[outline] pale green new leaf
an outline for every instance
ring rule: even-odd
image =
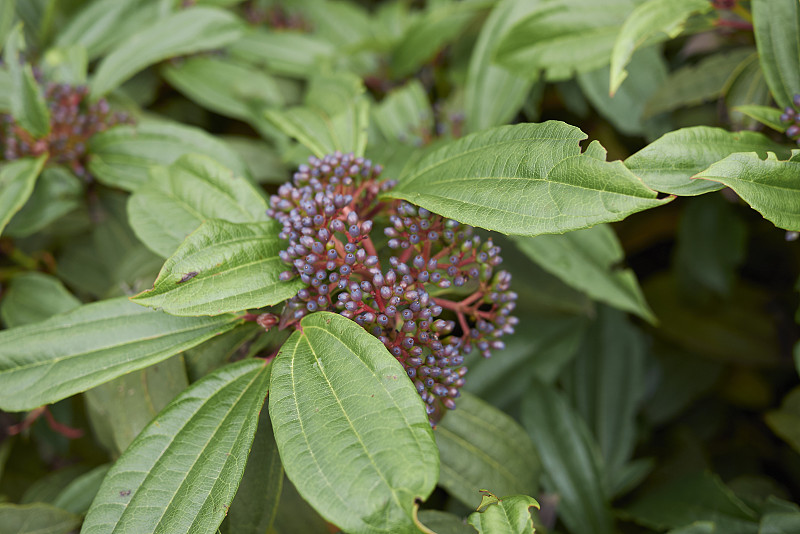
[[[279,280],[280,273],[289,269],[277,255],[286,246],[278,237],[281,225],[275,221],[238,224],[210,218],[185,240],[165,263],[152,289],[131,298],[138,304],[160,309],[174,315],[190,316],[199,315],[216,315],[277,304],[294,295],[303,285],[298,279],[288,282]]]
[[[273,364],[269,409],[280,454],[287,474],[303,497],[324,517],[349,533],[408,533],[417,532],[411,519],[415,499],[426,499],[434,489],[439,473],[438,452],[422,401],[401,365],[377,339],[355,323],[337,314],[319,311],[301,320],[301,326],[282,347]]]
[[[89,3],[79,12],[68,20],[58,33],[55,40],[56,46],[61,47],[73,45],[83,45],[87,51],[89,59],[95,59],[116,42],[130,32],[135,27],[134,23],[143,21],[137,19],[143,15],[149,15],[151,20],[156,13],[152,2],[148,0],[97,0]]]
[[[81,302],[67,290],[58,278],[47,274],[33,271],[19,274],[12,278],[0,304],[0,317],[8,328],[34,323],[44,320],[55,314],[66,312],[80,306]]]
[[[196,103],[216,113],[246,121],[252,119],[261,108],[280,106],[283,102],[283,97],[275,80],[263,72],[236,60],[211,57],[196,56],[184,60],[176,64],[165,64],[161,69],[161,73],[168,82]]]
[[[751,4],[754,32],[762,69],[768,85],[775,100],[781,108],[792,105],[793,95],[800,93],[800,25],[800,4],[795,0],[752,0]]]
[[[585,293],[596,300],[607,303],[620,309],[634,313],[651,322],[655,321],[655,317],[645,300],[635,275],[631,269],[619,266],[624,260],[624,252],[614,231],[608,225],[598,225],[591,228],[566,233],[562,235],[543,235],[532,238],[526,237],[516,238],[517,246],[543,269],[558,277],[567,284]]]
[[[610,93],[614,94],[628,74],[625,69],[635,50],[647,43],[653,43],[673,38],[681,33],[688,18],[693,15],[703,13],[713,9],[713,5],[708,0],[649,0],[638,5],[625,21],[616,38],[612,52],[611,59]]]
[[[800,231],[800,173],[800,150],[793,150],[791,159],[784,161],[778,160],[774,153],[768,153],[766,160],[762,159],[755,153],[739,153],[730,155],[696,176],[699,178],[719,182],[731,188],[747,203],[780,228],[793,231]]]
[[[593,439],[585,423],[560,394],[555,389],[538,381],[533,381],[522,403],[522,422],[536,446],[547,477],[546,481],[547,490],[559,494],[559,516],[570,532],[584,534],[609,534],[613,533],[611,512],[603,482],[605,478],[602,459],[596,443]]]
[[[39,323],[0,331],[0,409],[7,411],[23,411],[60,400],[132,371],[154,364],[232,328],[239,322],[236,317],[229,315],[212,318],[194,317],[190,318],[176,317],[139,306],[123,297],[89,304]]]
[[[132,192],[148,181],[150,168],[154,165],[169,165],[185,154],[201,153],[214,159],[233,172],[235,176],[248,176],[248,170],[241,158],[223,142],[201,129],[168,121],[147,119],[134,126],[124,125],[93,135],[90,144],[89,170],[101,183]]]
[[[19,126],[36,138],[45,137],[50,131],[50,114],[42,92],[35,78],[30,64],[22,61],[21,53],[26,48],[21,24],[20,22],[9,35],[5,45],[3,58],[12,83],[10,99],[11,114]]]
[[[138,238],[152,250],[163,257],[171,255],[190,233],[197,229],[201,223],[209,219],[218,219],[237,223],[266,221],[267,204],[263,196],[250,182],[206,156],[199,154],[189,154],[181,157],[168,167],[152,167],[150,181],[135,191],[128,201],[128,220]]]
[[[436,440],[439,448],[441,461],[439,485],[468,506],[476,507],[480,500],[479,490],[487,486],[502,495],[510,495],[519,493],[536,494],[541,467],[533,444],[523,428],[509,416],[475,396],[463,393],[457,402],[457,409],[447,413],[435,430]]]
[[[11,219],[23,206],[33,192],[35,183],[47,159],[47,155],[43,155],[36,159],[26,158],[7,163],[0,168],[0,234]]]
[[[521,19],[506,35],[497,51],[497,61],[513,72],[524,73],[534,78],[543,70],[547,79],[553,81],[568,80],[575,73],[592,71],[608,64],[615,39],[622,25],[637,4],[636,0],[541,0],[537,2],[528,2],[536,7],[527,17]]]
[[[467,136],[435,150],[416,164],[404,170],[397,187],[386,193],[386,197],[401,198],[439,214],[470,225],[509,234],[528,235],[564,232],[622,219],[630,214],[663,204],[672,198],[661,200],[619,162],[606,162],[591,155],[582,153],[579,144],[587,136],[577,128],[554,120],[539,124],[523,124],[499,127]]]
[[[316,63],[335,54],[336,48],[330,43],[314,35],[294,32],[269,32],[259,29],[251,29],[240,38],[229,46],[228,51],[232,58],[239,59],[265,67],[268,72],[275,74],[296,77],[305,79],[314,75]]]
[[[80,517],[69,512],[45,503],[36,503],[21,505],[6,503],[0,503],[0,525],[2,532],[10,534],[69,534],[80,525]]]
[[[474,527],[480,534],[534,534],[534,528],[530,511],[530,507],[539,508],[538,501],[526,495],[514,495],[497,499],[482,511],[477,511],[468,516],[468,523]]]
[[[789,124],[781,122],[780,118],[783,112],[775,107],[759,105],[744,105],[733,108],[747,116],[752,118],[776,131],[783,132],[788,128]]]
[[[242,24],[233,14],[225,10],[206,7],[191,7],[161,18],[145,26],[120,44],[101,61],[90,84],[92,98],[100,98],[144,68],[167,58],[220,48],[236,40],[241,36]]]
[[[760,157],[765,157],[768,151],[774,152],[783,158],[789,156],[789,149],[772,141],[760,133],[744,131],[738,132],[729,132],[720,128],[699,126],[685,128],[668,133],[625,160],[625,165],[649,187],[661,192],[679,195],[693,196],[720,189],[720,185],[705,181],[693,180],[692,177],[703,171],[713,164],[736,152],[757,152]]]
[[[492,11],[483,25],[471,55],[464,92],[465,128],[468,133],[507,123],[521,108],[532,85],[530,73],[519,73],[494,63],[494,57],[501,40],[512,25],[536,7],[536,3],[523,0],[501,0]],[[503,97],[497,98],[500,93]]]
[[[267,394],[270,369],[262,360],[249,359],[223,368],[195,383],[168,405],[141,433],[109,471],[88,513],[82,529],[82,534],[103,534],[115,532],[214,534],[226,514],[241,479],[256,429],[259,412]]]

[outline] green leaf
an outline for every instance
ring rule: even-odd
[[[21,53],[25,50],[25,42],[21,23],[15,27],[6,40],[3,58],[12,83],[10,98],[11,115],[18,124],[35,138],[42,138],[50,133],[50,115],[42,92],[33,74],[31,65],[23,60]]]
[[[645,393],[646,371],[645,367],[648,359],[647,340],[642,332],[630,323],[625,315],[617,310],[600,306],[597,319],[588,329],[572,364],[561,377],[577,411],[593,432],[603,458],[608,479],[605,483],[610,490],[632,455],[637,439],[637,415]]]
[[[447,2],[435,4],[417,17],[407,28],[400,40],[395,45],[390,60],[390,68],[394,77],[401,78],[412,74],[435,55],[438,50],[451,41],[457,38],[475,17],[478,11],[486,7],[492,3],[484,0],[467,0],[459,2]]]
[[[593,0],[546,0],[532,3],[537,7],[528,16],[520,20],[506,35],[497,52],[497,61],[513,72],[523,72],[534,78],[543,69],[547,79],[551,81],[568,80],[575,73],[592,71],[608,64],[615,39],[623,23],[637,4],[636,0],[607,0],[600,2]]]
[[[420,510],[418,517],[420,523],[437,534],[475,534],[476,530],[459,517],[453,514],[436,510]]]
[[[168,167],[152,167],[150,181],[133,193],[128,202],[128,215],[130,224],[139,239],[155,252],[163,257],[173,254],[181,243],[206,220],[217,219],[238,223],[266,221],[267,203],[260,192],[247,180],[238,176],[209,157],[198,154],[189,154],[181,157]]]
[[[193,533],[215,533],[227,512],[245,468],[249,449],[254,437],[259,413],[267,393],[270,369],[262,360],[246,360],[223,368],[195,383],[171,403],[148,425],[114,465],[106,477],[88,513],[82,529],[83,534],[101,534],[114,532]]]
[[[555,121],[499,127],[467,136],[434,151],[410,168],[406,168],[397,187],[386,193],[388,197],[401,198],[434,212],[470,225],[509,234],[534,235],[545,233],[559,233],[623,219],[630,214],[663,204],[671,199],[660,200],[619,162],[606,162],[581,152],[579,142],[587,136],[577,128]]]
[[[12,237],[27,237],[43,229],[69,212],[79,208],[83,204],[84,196],[84,185],[78,177],[64,167],[57,166],[44,168],[36,182],[32,193],[28,200],[22,208],[9,222],[5,230],[5,234]]]
[[[793,96],[800,93],[800,35],[800,6],[795,0],[753,0],[751,5],[756,43],[764,76],[775,100],[781,108],[792,105]]]
[[[224,59],[212,57],[197,56],[185,59],[175,64],[165,63],[159,71],[170,84],[196,103],[216,113],[246,121],[252,119],[263,108],[283,105],[283,97],[277,84],[273,78],[249,65],[228,58]]]
[[[713,522],[701,521],[691,523],[693,524],[680,528],[671,530],[666,534],[717,534],[716,526]]]
[[[0,68],[0,112],[9,113],[11,110],[11,98],[10,96],[13,90],[13,81],[7,69],[3,68]]]
[[[241,59],[262,66],[270,73],[295,77],[305,79],[313,76],[316,70],[315,65],[319,62],[336,54],[336,48],[329,42],[314,35],[292,32],[269,32],[258,29],[254,29],[247,32],[239,39],[230,45],[228,51],[232,58]]]
[[[78,515],[84,515],[90,507],[91,503],[98,491],[103,480],[111,466],[110,464],[105,464],[95,468],[88,472],[76,478],[67,486],[63,489],[53,501],[52,504],[57,507]]]
[[[373,108],[373,116],[374,122],[378,129],[391,144],[396,142],[422,145],[426,140],[426,136],[431,136],[434,128],[434,119],[432,110],[423,86],[418,80],[414,79],[402,87],[389,92],[380,104]]]
[[[12,218],[24,205],[33,192],[35,183],[45,163],[47,156],[43,155],[36,159],[26,158],[4,164],[0,170],[0,234]]]
[[[417,532],[411,519],[415,499],[427,499],[438,480],[438,453],[422,401],[402,367],[381,342],[355,323],[337,314],[319,311],[302,319],[301,329],[292,334],[274,361],[269,409],[280,454],[287,474],[303,497],[324,517],[348,532]]]
[[[258,426],[242,480],[227,516],[231,534],[263,534],[269,531],[277,514],[283,484],[284,474],[267,409],[262,410],[258,422]]]
[[[189,384],[183,359],[179,354],[143,369],[126,374],[86,391],[84,397],[88,416],[98,440],[109,452],[112,457],[118,457],[130,444],[147,424]],[[212,340],[218,339],[223,336],[215,336]]]
[[[693,196],[720,189],[722,186],[707,181],[693,180],[692,177],[705,170],[711,165],[736,152],[756,152],[764,158],[769,150],[783,157],[788,157],[790,153],[788,149],[755,132],[729,132],[722,129],[702,126],[679,129],[668,133],[625,160],[625,165],[638,176],[650,188],[666,193]]]
[[[278,258],[278,252],[286,247],[279,238],[280,224],[274,221],[238,224],[209,218],[198,230],[191,234],[165,263],[152,289],[131,298],[138,304],[161,309],[173,315],[216,315],[277,304],[294,295],[303,285],[299,279],[287,282],[279,280],[279,274],[289,268]]]
[[[493,62],[495,54],[504,35],[512,25],[536,7],[536,2],[527,2],[515,0],[501,0],[494,8],[483,25],[474,48],[471,54],[464,91],[465,127],[467,133],[475,132],[507,123],[514,117],[522,106],[533,84],[530,77],[508,69]],[[497,98],[497,94],[502,94],[504,98]]]
[[[247,169],[248,173],[256,183],[264,183],[283,184],[291,174],[287,166],[282,160],[280,155],[274,147],[258,139],[248,137],[231,135],[218,137],[242,159]]]
[[[676,37],[682,32],[685,24],[690,16],[707,12],[713,9],[713,5],[706,0],[649,0],[638,5],[625,21],[616,38],[611,57],[610,94],[614,94],[618,89],[628,74],[625,68],[629,62],[635,50],[647,43],[651,44]]]
[[[774,153],[768,153],[766,161],[754,153],[740,153],[731,155],[696,176],[698,178],[719,182],[731,188],[747,203],[780,228],[793,231],[800,231],[800,184],[797,179],[800,172],[800,150],[793,150],[791,159],[780,162]]]
[[[87,473],[90,469],[87,465],[81,464],[76,464],[52,471],[48,472],[39,478],[28,487],[20,499],[20,504],[25,504],[37,502],[52,504],[61,492],[71,484],[74,480]]]
[[[96,99],[104,96],[143,69],[148,66],[168,58],[219,48],[236,40],[241,36],[241,22],[232,14],[224,10],[205,7],[193,7],[160,18],[141,29],[122,42],[101,61],[90,84],[92,97]]]
[[[296,139],[318,157],[322,157],[335,151],[352,152],[357,156],[363,156],[366,145],[369,119],[369,105],[363,95],[364,89],[361,79],[351,74],[338,74],[334,75],[320,75],[312,78],[304,106],[290,108],[286,110],[269,109],[265,111],[265,118],[285,134]]]
[[[800,388],[794,388],[784,399],[780,409],[767,412],[764,416],[766,422],[775,434],[779,436],[791,446],[796,451],[800,454]]]
[[[37,503],[22,505],[0,503],[0,524],[6,533],[13,534],[69,534],[80,525],[80,517],[69,512],[44,503]]]
[[[776,513],[770,513],[766,514],[762,517],[758,533],[761,534],[791,534],[800,530],[800,512],[796,512]]]
[[[539,509],[539,505],[535,499],[526,495],[515,495],[498,499],[483,510],[472,513],[468,518],[468,523],[474,527],[480,534],[534,534],[534,528],[530,510],[531,506]]]
[[[57,48],[51,48],[45,53],[42,59],[42,64],[45,74],[45,79],[51,82],[67,83],[73,85],[82,85],[86,83],[88,64],[87,52],[83,46],[73,44],[68,46]]]
[[[645,119],[645,105],[663,84],[667,76],[667,67],[661,53],[653,46],[636,51],[631,61],[631,75],[613,97],[608,94],[609,72],[605,66],[590,72],[580,73],[577,78],[583,93],[596,109],[621,132],[627,135],[642,135],[648,125]]]
[[[233,361],[252,345],[253,338],[264,333],[263,327],[254,322],[246,322],[223,334],[215,337],[192,349],[187,350],[184,354],[187,374],[191,383],[222,366]]]
[[[639,524],[658,530],[681,527],[696,521],[710,521],[716,524],[717,532],[729,534],[755,534],[758,529],[756,522],[758,516],[731,492],[716,475],[704,472],[677,479],[662,485],[646,493],[621,512]]]
[[[125,297],[89,304],[39,323],[0,331],[0,409],[7,411],[24,411],[65,398],[124,374],[153,364],[230,329],[239,321],[230,315],[213,318],[181,318],[149,310],[130,302]]]
[[[594,299],[611,305],[620,309],[634,313],[651,322],[655,321],[655,317],[645,300],[633,271],[628,268],[621,268],[620,264],[624,261],[624,252],[614,231],[608,225],[598,225],[591,228],[571,232],[561,235],[543,235],[532,238],[526,237],[519,237],[515,239],[516,244],[524,253],[545,270],[556,276],[569,285],[585,293]]]
[[[482,487],[489,487],[501,494],[536,493],[538,484],[538,478],[541,468],[536,451],[525,431],[509,416],[473,395],[463,394],[457,403],[457,409],[447,413],[434,432],[440,453],[441,463],[439,484],[469,507],[476,507],[480,499],[478,492]]]
[[[12,31],[14,23],[16,19],[15,8],[15,2],[3,2],[0,6],[0,50],[1,52],[9,34]]]
[[[650,97],[644,110],[645,116],[651,116],[681,108],[696,105],[719,98],[723,94],[736,70],[755,53],[751,46],[730,51],[720,52],[710,55],[694,65],[687,66],[670,73],[669,78],[661,82],[659,88]],[[631,75],[636,75],[637,66],[632,64],[631,69]]]
[[[246,166],[239,156],[224,143],[200,129],[162,120],[145,120],[134,126],[118,126],[93,136],[90,145],[89,171],[103,184],[133,192],[148,181],[150,167],[157,164],[170,165],[182,156],[192,153],[201,153],[214,159],[233,172],[234,176],[249,176]]]
[[[610,534],[612,530],[612,518],[603,483],[604,477],[601,455],[584,421],[578,416],[561,395],[549,386],[534,380],[522,403],[522,422],[537,449],[547,475],[549,490],[559,494],[559,517],[570,532],[585,534]]]
[[[37,272],[26,272],[13,277],[0,304],[0,315],[6,327],[10,328],[38,322],[57,314],[66,312],[80,306],[81,302],[68,291],[57,277]]]
[[[733,108],[740,112],[749,117],[750,117],[776,131],[783,132],[787,129],[788,125],[781,122],[780,118],[782,111],[774,107],[759,105],[744,105]]]
[[[753,129],[758,122],[748,117],[739,107],[766,106],[772,101],[768,87],[766,83],[757,52],[754,52],[735,70],[729,81],[725,93],[725,102],[728,108],[732,125],[731,130]]]

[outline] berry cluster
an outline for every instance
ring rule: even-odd
[[[351,154],[336,153],[320,159],[313,157],[294,174],[293,181],[282,185],[270,201],[269,215],[282,223],[281,238],[289,240],[289,247],[279,255],[291,268],[280,275],[285,282],[299,276],[305,284],[286,304],[279,324],[283,328],[292,325],[308,313],[323,310],[337,311],[378,337],[403,366],[425,402],[432,423],[440,419],[444,408],[453,409],[466,373],[463,356],[475,348],[485,357],[504,346],[499,337],[512,332],[518,320],[511,315],[517,295],[510,290],[510,273],[495,268],[503,261],[491,239],[482,240],[471,228],[402,201],[381,202],[378,194],[394,186],[393,180],[379,181],[381,167]],[[379,255],[371,237],[374,224],[384,226],[386,256]]]
[[[800,94],[795,94],[793,98],[794,107],[788,106],[784,109],[784,113],[780,117],[781,122],[785,124],[789,124],[785,132],[788,137],[800,146]]]
[[[57,83],[46,83],[45,88],[45,97],[50,113],[50,133],[44,137],[36,138],[15,122],[10,114],[0,114],[0,143],[4,148],[3,158],[10,160],[47,153],[51,162],[69,166],[75,174],[81,177],[88,177],[85,167],[88,141],[95,133],[103,131],[116,124],[131,121],[126,114],[111,112],[109,104],[104,98],[92,103],[88,102],[88,87]]]

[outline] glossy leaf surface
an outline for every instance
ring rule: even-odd
[[[411,517],[415,498],[426,499],[437,483],[439,468],[438,453],[422,401],[402,367],[381,342],[355,323],[337,314],[319,311],[301,320],[301,329],[292,334],[274,361],[269,406],[277,443],[286,472],[304,498],[324,517],[350,533],[416,532]]]
[[[800,71],[797,67],[800,62],[800,5],[793,0],[752,0],[753,26],[761,64],[767,83],[775,100],[781,108],[791,105],[794,95],[800,93]]]

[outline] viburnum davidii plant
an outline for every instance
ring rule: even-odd
[[[798,279],[800,275],[800,3],[794,0],[444,0],[422,2],[339,0],[7,0],[0,13],[0,534],[137,534],[450,533],[512,534],[721,533],[755,534],[800,532],[800,423]]]

